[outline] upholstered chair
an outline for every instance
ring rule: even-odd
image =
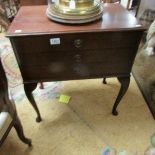
[[[17,113],[14,102],[12,102],[14,101],[9,99],[8,88],[6,76],[4,70],[2,66],[1,59],[0,62],[0,147],[4,141],[12,128],[13,127],[14,127],[21,141],[30,146],[31,146],[31,140],[25,137],[24,133],[23,132],[23,128],[20,121],[18,116]]]

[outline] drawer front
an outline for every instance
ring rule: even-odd
[[[98,49],[109,48],[121,48],[134,47],[137,42],[137,40],[138,34],[134,32],[97,32],[95,33],[83,33],[73,34],[49,35],[35,36],[31,36],[17,37],[15,40],[16,47],[18,47],[19,54],[22,53],[32,53],[32,52],[37,54],[40,53],[46,53],[50,52],[55,54],[58,50],[59,53],[61,50],[62,54],[64,51],[69,52],[74,52],[78,50]]]
[[[132,48],[129,49],[103,49],[103,51],[99,50],[94,50],[88,51],[80,51],[79,53],[75,54],[68,54],[65,56],[61,57],[61,55],[56,57],[55,57],[51,54],[46,54],[38,56],[39,55],[35,56],[33,53],[28,56],[29,55],[23,55],[25,63],[22,63],[21,68],[22,66],[22,70],[24,77],[23,77],[25,81],[33,80],[37,81],[48,80],[63,80],[76,79],[93,78],[97,77],[110,76],[128,74],[130,73],[133,61],[135,54],[135,50]],[[38,65],[38,61],[39,59],[40,63]],[[28,63],[25,62],[30,62]]]
[[[103,32],[105,33],[83,33],[75,35],[74,34],[54,35],[37,36],[27,37],[29,36],[23,37],[15,38],[13,42],[16,48],[16,52],[15,53],[18,59],[22,74],[25,81],[37,81],[56,80],[60,80],[79,79],[100,77],[107,76],[112,76],[125,74],[129,74],[131,70],[132,65],[137,49],[140,37],[140,33],[126,32],[113,32],[109,33]],[[57,39],[55,40],[49,40],[51,39]]]
[[[111,76],[128,75],[130,72],[132,63],[125,64],[125,66],[123,62],[119,62],[114,61],[110,62],[103,62],[97,63],[99,62],[89,63],[85,63],[79,62],[81,63],[71,62],[53,62],[50,64],[46,66],[45,65],[39,66],[22,66],[22,73],[24,81],[40,81],[65,80],[81,79],[94,78],[100,78],[104,76]]]

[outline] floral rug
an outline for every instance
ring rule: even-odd
[[[18,65],[10,42],[8,38],[4,37],[4,34],[1,34],[0,37],[0,55],[3,66],[5,70],[8,81],[9,89],[10,94],[15,101],[20,101],[24,99],[25,97],[25,95],[23,87],[23,82],[22,78]],[[37,96],[41,96],[43,98],[54,98],[59,96],[62,86],[63,88],[63,83],[61,82],[46,82],[43,87],[47,89],[40,89],[39,84],[38,85],[36,89],[33,93],[33,95]]]

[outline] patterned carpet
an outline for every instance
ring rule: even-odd
[[[118,93],[120,86],[115,78],[108,79],[108,85],[102,85],[102,79],[84,80],[79,80],[60,82],[45,83],[46,89],[40,91],[39,87],[34,91],[35,99],[41,112],[43,118],[43,122],[37,124],[35,121],[36,114],[30,105],[24,93],[21,76],[10,45],[7,38],[1,38],[0,45],[0,54],[9,82],[10,93],[15,100],[18,113],[24,128],[25,134],[32,139],[33,147],[29,148],[19,140],[14,130],[12,129],[0,150],[0,155],[62,155],[104,155],[103,151],[107,145],[116,150],[118,155],[143,155],[145,150],[150,146],[150,137],[155,131],[155,126],[154,121],[146,104],[137,86],[135,81],[132,76],[129,89],[119,105],[119,115],[115,118],[111,113],[113,103]],[[61,93],[71,96],[71,101],[67,104],[60,104],[56,97]],[[110,155],[116,155],[115,153]]]

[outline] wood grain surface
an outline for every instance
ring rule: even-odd
[[[145,28],[141,25],[140,25],[136,18],[132,15],[124,8],[121,5],[117,4],[104,4],[103,7],[104,11],[102,19],[94,22],[80,25],[59,24],[48,19],[46,15],[46,11],[47,7],[46,5],[42,6],[33,6],[33,10],[31,6],[25,6],[21,7],[16,17],[10,27],[7,33],[7,36],[11,36],[30,35],[34,35],[34,34],[38,35],[48,33],[52,34],[61,33],[66,33],[85,32],[89,32],[96,31],[94,32],[103,31],[114,31],[135,30],[141,30]],[[17,30],[21,30],[21,32],[19,33],[15,33],[19,31]]]

